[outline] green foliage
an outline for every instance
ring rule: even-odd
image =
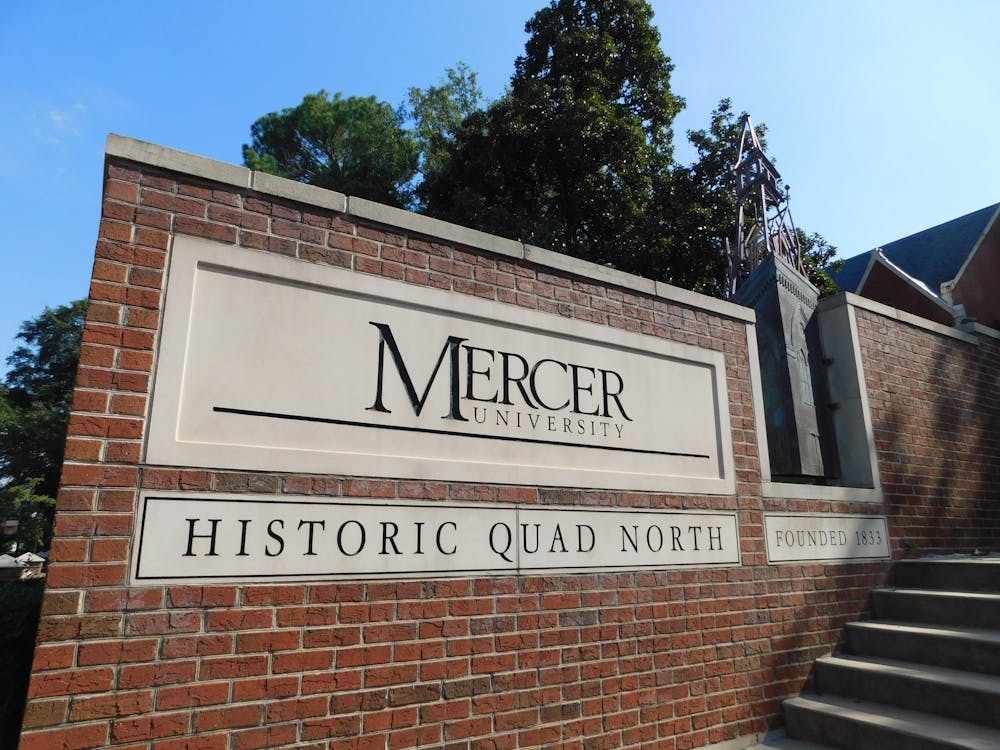
[[[62,458],[87,304],[82,300],[46,310],[39,316],[23,323],[17,337],[23,342],[6,361],[10,369],[0,387],[0,521],[15,518],[20,522],[14,539],[0,539],[0,551],[17,554],[49,547]],[[5,677],[0,682],[0,747],[16,747],[29,680],[44,579],[0,582],[0,673]]]
[[[23,342],[7,360],[10,368],[0,389],[0,487],[22,486],[29,494],[53,497],[57,492],[86,306],[86,302],[81,300],[52,309],[46,308],[41,315],[22,324],[18,336]]]
[[[373,97],[344,97],[338,92],[331,97],[323,90],[305,96],[301,104],[260,117],[251,127],[252,144],[243,146],[244,164],[250,168],[394,206],[405,206],[409,200],[409,186],[417,170],[418,152],[414,137],[402,127],[403,115],[388,104]]]
[[[799,228],[798,231],[803,263],[809,279],[813,285],[819,289],[821,298],[838,294],[840,290],[834,281],[831,274],[837,272],[843,264],[844,260],[835,260],[836,247],[829,245],[823,237],[817,233],[807,234]]]
[[[44,584],[44,579],[29,579],[4,582],[0,582],[0,674],[3,678],[0,682],[0,747],[13,748],[17,746],[29,680]]]
[[[529,36],[505,95],[481,110],[476,74],[460,62],[435,86],[409,89],[406,113],[412,129],[403,130],[404,112],[370,98],[308,95],[299,106],[261,117],[252,127],[253,144],[243,147],[246,166],[394,205],[414,208],[435,217],[541,246],[713,296],[722,296],[726,265],[726,239],[736,236],[735,164],[743,119],[725,99],[712,114],[708,128],[686,133],[699,155],[691,165],[678,165],[672,156],[673,121],[685,102],[669,88],[673,64],[663,52],[648,0],[553,0],[525,24]],[[805,270],[824,295],[836,292],[827,271],[835,252],[820,235],[801,233]],[[763,146],[764,127],[756,128]]]
[[[51,532],[55,509],[55,500],[51,497],[35,493],[40,480],[32,479],[24,483],[0,487],[0,520],[15,519],[19,522],[16,533],[13,537],[0,539],[0,552],[16,556],[25,552],[36,552],[41,549],[46,549],[51,541]]]
[[[652,210],[657,192],[668,185],[672,158],[672,121],[684,103],[669,90],[671,60],[661,51],[659,33],[651,23],[652,12],[645,0],[556,0],[536,14],[525,27],[530,35],[523,56],[518,58],[508,95],[465,120],[454,139],[449,159],[440,172],[428,175],[419,190],[428,214],[639,273],[656,273],[663,243],[656,240]]]
[[[686,195],[675,195],[674,210],[676,214],[674,232],[675,240],[685,248],[684,259],[677,267],[696,271],[677,285],[721,297],[726,264],[725,238],[734,241],[737,212],[735,173],[731,170],[737,159],[744,112],[736,114],[729,99],[723,99],[712,113],[709,128],[690,132],[686,134],[698,153],[698,159],[689,167],[678,167],[675,173],[675,186],[689,185]],[[803,264],[811,283],[819,289],[822,296],[836,294],[838,290],[827,270],[832,266],[836,248],[830,245],[817,233],[807,234],[798,228]],[[766,150],[766,125],[756,125],[755,130],[762,147]]]
[[[455,137],[465,119],[478,111],[483,94],[477,83],[477,74],[460,61],[454,68],[448,68],[444,79],[438,85],[422,89],[413,86],[408,90],[409,114],[413,121],[413,136],[420,154],[420,172],[424,177],[440,173],[447,163]]]

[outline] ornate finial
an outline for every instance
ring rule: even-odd
[[[738,287],[762,261],[772,254],[781,258],[804,276],[806,275],[801,258],[801,251],[789,207],[789,188],[781,183],[779,173],[764,153],[749,116],[744,114],[737,159],[732,168],[737,178],[736,194],[738,211],[735,248],[726,243],[729,261],[725,292],[726,299],[732,299]]]

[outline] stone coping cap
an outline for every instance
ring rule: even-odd
[[[572,274],[584,278],[710,312],[719,316],[751,323],[756,323],[755,312],[749,308],[549,250],[361,198],[351,196],[204,157],[115,134],[108,134],[105,156],[149,165],[272,196],[328,209],[365,220],[403,229],[436,240],[450,242]]]
[[[850,292],[842,292],[837,295],[820,300],[817,307],[820,312],[846,304],[861,309],[865,309],[885,317],[891,318],[915,327],[971,344],[979,344],[978,336],[960,329],[947,326]],[[985,335],[990,335],[986,326],[978,326],[975,332]]]

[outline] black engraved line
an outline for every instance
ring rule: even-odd
[[[710,455],[665,451],[654,451],[614,446],[605,446],[517,437],[485,435],[467,432],[441,430],[395,425],[389,425],[302,415],[297,415],[215,406],[213,412],[277,419],[369,428],[383,429],[439,435],[514,442],[616,451],[642,454],[710,459]]]

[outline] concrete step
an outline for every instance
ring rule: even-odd
[[[835,750],[830,746],[791,738],[783,733],[772,737],[767,737],[759,743],[748,748],[745,750]]]
[[[953,626],[931,625],[884,621],[867,621],[847,624],[846,629],[846,644],[851,654],[878,657],[1000,676],[1000,631]]]
[[[977,628],[996,628],[1000,621],[1000,594],[946,591],[928,589],[890,588],[875,589],[872,593],[872,603],[875,619],[919,623],[962,626]]]
[[[815,690],[822,695],[832,694],[854,698],[1000,729],[1000,680],[993,676],[969,673],[964,671],[870,657],[846,656],[832,656],[818,659],[815,665]]]
[[[927,558],[916,560],[905,560],[896,562],[893,566],[891,574],[891,581],[894,586],[906,588],[934,589],[956,591],[970,591],[1000,594],[1000,556],[981,557]]]
[[[868,702],[830,695],[804,695],[784,701],[783,709],[787,732],[790,736],[807,741],[822,743],[846,750],[997,750],[1000,746],[1000,731],[972,724]]]

